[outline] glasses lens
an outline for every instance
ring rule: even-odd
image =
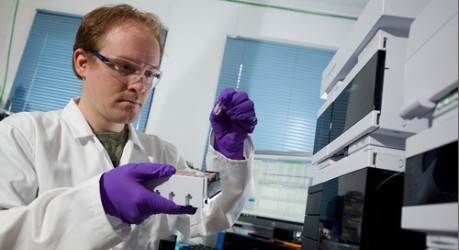
[[[153,88],[157,86],[157,85],[160,81],[161,80],[162,72],[158,70],[157,70],[155,74],[154,75],[152,83],[153,84]]]
[[[141,80],[143,82],[146,89],[153,88],[155,88],[159,82],[162,74],[161,71],[155,69],[154,71],[145,71],[142,75],[142,71],[140,74],[138,73],[131,74],[123,77],[117,77],[120,81],[124,82],[129,85],[137,83]]]
[[[107,60],[103,60],[98,56],[107,66],[111,69],[112,75],[122,82],[129,85],[138,82],[140,79],[144,83],[146,88],[154,88],[159,83],[162,73],[160,70],[153,68],[142,69],[142,67],[135,63],[128,60],[123,59],[119,58],[107,58]]]
[[[131,62],[121,59],[112,59],[106,63],[117,75],[122,77],[130,75],[136,72],[138,67],[138,66]]]
[[[150,87],[154,88],[159,83],[161,76],[162,72],[161,71],[156,69],[151,69],[153,70],[146,70],[143,75],[144,82],[146,86],[146,87],[150,88]]]

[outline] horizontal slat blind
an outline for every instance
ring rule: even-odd
[[[72,50],[75,35],[82,17],[64,15],[53,12],[38,10],[35,17],[16,76],[10,96],[13,103],[12,112],[31,111],[45,111],[57,109],[62,109],[67,103],[70,98],[79,96],[81,89],[81,82],[74,75],[72,69]]]
[[[252,136],[257,150],[262,150],[288,152],[294,151],[305,152],[313,152],[315,130],[318,110],[323,103],[319,96],[322,72],[333,56],[334,51],[315,48],[276,43],[237,37],[228,37],[226,44],[217,93],[217,97],[223,88],[229,87],[236,88],[239,84],[239,90],[247,91],[254,102],[259,122]]]

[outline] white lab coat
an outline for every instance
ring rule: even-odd
[[[228,228],[235,222],[252,187],[251,170],[253,147],[249,137],[244,144],[244,154],[248,160],[241,161],[229,160],[211,147],[207,156],[208,170],[220,171],[221,176],[222,194],[205,207],[197,210],[195,216],[155,214],[138,226],[123,223],[117,218],[106,215],[101,202],[99,190],[99,180],[102,173],[113,168],[110,158],[84,118],[74,100],[71,100],[64,110],[47,112],[23,113],[15,114],[0,122],[0,249],[106,249],[115,247],[125,249],[158,249],[159,240],[171,235],[175,229],[190,237],[207,235]],[[130,126],[130,137],[124,148],[120,164],[139,162],[151,162],[168,163],[179,169],[186,168],[184,159],[179,156],[175,147],[155,136],[137,132]]]

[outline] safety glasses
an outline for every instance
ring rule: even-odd
[[[144,89],[151,88],[155,88],[159,82],[161,78],[162,72],[159,70],[152,67],[143,67],[134,62],[130,61],[126,59],[118,58],[112,58],[106,57],[99,53],[95,51],[91,51],[91,53],[101,60],[104,64],[110,68],[110,71],[113,76],[125,84],[130,85],[134,84],[141,79],[144,84]]]

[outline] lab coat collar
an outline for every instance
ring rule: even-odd
[[[95,136],[91,128],[81,112],[81,111],[77,105],[79,101],[79,98],[75,98],[70,100],[66,106],[63,111],[63,118],[68,124],[72,134],[75,139],[81,139]],[[129,124],[128,126],[130,138],[133,142],[136,147],[137,145],[140,149],[144,150],[144,149],[136,131],[132,124]]]
[[[70,100],[66,106],[63,111],[63,119],[67,122],[69,127],[72,134],[75,139],[80,139],[95,136],[91,128],[78,107],[77,104],[79,102],[79,98],[75,98]]]
[[[128,126],[130,138],[133,142],[135,146],[137,146],[144,151],[145,151],[144,147],[143,147],[141,142],[138,136],[138,134],[136,130],[133,126],[134,125],[130,124]]]

